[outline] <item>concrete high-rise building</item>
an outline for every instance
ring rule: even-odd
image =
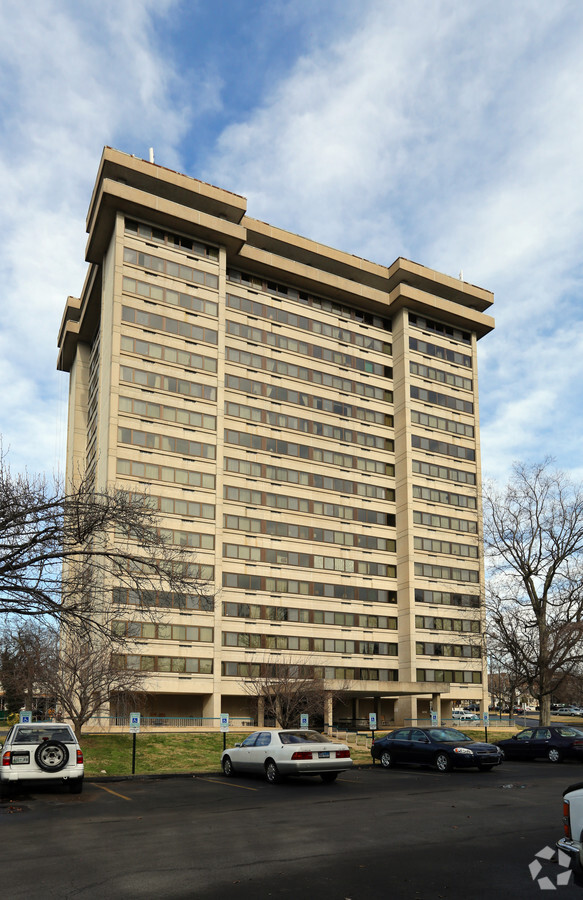
[[[430,708],[446,717],[459,702],[484,702],[487,690],[484,626],[477,362],[477,341],[495,325],[486,312],[493,300],[490,292],[399,257],[387,268],[247,217],[245,198],[143,160],[105,148],[88,211],[87,276],[80,298],[68,297],[59,337],[59,369],[70,373],[67,467],[91,473],[98,485],[125,484],[149,490],[176,542],[193,548],[203,576],[216,584],[215,608],[165,609],[160,625],[152,625],[131,596],[114,595],[126,613],[115,627],[136,637],[135,651],[126,662],[148,672],[149,711],[156,715],[262,717],[242,683],[268,664],[296,660],[325,679],[328,688],[345,687],[345,702],[326,703],[325,721],[356,718],[376,709],[380,724],[428,717]]]

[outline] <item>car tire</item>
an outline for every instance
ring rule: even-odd
[[[51,740],[41,742],[35,752],[35,760],[38,766],[42,771],[52,773],[59,772],[67,765],[69,758],[69,752],[65,744],[59,741]]]
[[[390,768],[394,766],[393,757],[389,751],[386,750],[382,752],[380,758],[381,766],[385,768]]]
[[[450,771],[452,767],[451,761],[447,754],[443,752],[441,752],[436,755],[435,760],[435,766],[439,772],[445,773]]]
[[[231,760],[229,756],[225,756],[222,761],[222,769],[225,776],[230,777],[234,776],[234,768]]]
[[[558,763],[562,761],[562,755],[561,751],[557,748],[549,748],[547,753],[547,757],[549,761],[554,763]]]
[[[81,794],[83,789],[83,784],[84,780],[83,777],[78,778],[69,780],[69,792],[73,794]]]
[[[275,762],[271,758],[265,762],[265,776],[267,781],[271,784],[279,784],[283,780],[278,768]]]
[[[321,777],[322,781],[327,784],[335,782],[338,776],[339,772],[330,772],[328,773],[322,773],[320,777]]]

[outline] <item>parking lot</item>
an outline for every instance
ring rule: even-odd
[[[151,779],[87,782],[83,795],[73,796],[61,789],[28,791],[0,804],[3,879],[11,898],[155,898],[253,898],[314,896],[321,900],[368,900],[385,897],[413,900],[478,900],[495,896],[518,898],[538,896],[540,889],[528,871],[535,854],[561,837],[561,790],[583,777],[580,763],[508,763],[486,774],[471,770],[440,774],[432,770],[403,767],[391,771],[357,767],[328,786],[317,779],[290,779],[278,787],[256,778],[225,778],[219,774]],[[581,896],[581,890],[571,884],[557,888],[559,898]],[[556,863],[546,862],[540,874],[554,880],[561,870]]]

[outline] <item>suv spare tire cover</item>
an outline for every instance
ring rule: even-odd
[[[61,770],[66,766],[69,759],[69,752],[65,744],[59,741],[54,740],[42,741],[35,751],[35,760],[40,769],[46,772],[57,772]]]

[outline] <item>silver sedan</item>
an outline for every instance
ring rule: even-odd
[[[276,784],[289,775],[319,775],[325,783],[331,783],[336,779],[339,773],[350,768],[353,763],[348,745],[333,742],[325,735],[308,729],[286,730],[273,729],[254,732],[233,748],[224,750],[221,756],[221,763],[224,774],[228,776],[240,773],[255,773],[264,774],[268,782]]]

